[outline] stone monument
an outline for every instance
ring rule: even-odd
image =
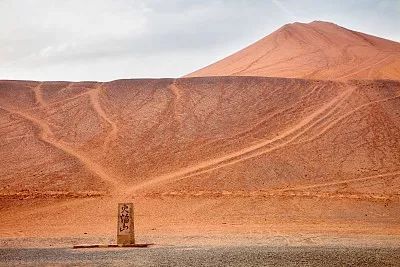
[[[135,244],[134,227],[134,216],[133,203],[119,203],[118,206],[118,215],[117,244],[120,245],[124,245]]]

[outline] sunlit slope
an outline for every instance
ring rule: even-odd
[[[251,77],[210,77],[204,78],[121,80],[106,83],[26,82],[0,81],[0,193],[10,195],[23,191],[28,195],[47,196],[51,195],[84,197],[93,194],[134,196],[140,194],[273,194],[323,194],[355,198],[398,197],[400,183],[400,82],[388,81],[331,82],[294,79]]]
[[[309,23],[298,23],[288,24],[255,43],[215,63],[187,75],[187,77],[218,76],[259,76],[338,80],[361,79],[385,79],[400,80],[400,43],[395,42],[347,29],[332,23],[317,21]]]

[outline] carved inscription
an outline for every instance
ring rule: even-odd
[[[121,235],[125,234],[129,234],[130,230],[129,228],[130,224],[131,212],[129,205],[128,205],[124,203],[120,206],[119,217],[119,234]]]
[[[133,204],[131,203],[119,203],[118,205],[118,209],[117,242],[119,244],[134,244],[135,242],[134,231],[134,215]]]

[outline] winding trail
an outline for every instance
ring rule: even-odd
[[[104,148],[108,148],[110,143],[115,140],[116,140],[118,132],[118,128],[117,126],[110,118],[106,113],[102,107],[100,103],[100,98],[99,93],[100,93],[102,89],[103,83],[102,83],[94,89],[89,91],[88,93],[90,98],[91,103],[95,111],[99,116],[102,119],[107,122],[111,129],[105,138],[104,143]]]
[[[55,148],[77,160],[85,167],[91,172],[105,182],[111,185],[112,189],[116,190],[120,187],[117,179],[105,171],[102,167],[95,163],[89,160],[87,157],[73,149],[63,142],[58,140],[54,140],[53,134],[49,126],[45,122],[30,115],[19,111],[13,110],[7,109],[9,108],[0,107],[3,110],[11,114],[19,116],[23,119],[28,121],[38,128],[39,130],[38,138],[49,145]]]
[[[374,101],[361,105],[351,110],[345,114],[332,121],[323,128],[319,133],[308,139],[299,143],[303,144],[304,143],[310,142],[315,140],[331,129],[340,122],[349,117],[353,114],[360,110],[369,106],[389,101],[394,100],[400,98],[400,94],[396,96],[392,97]]]
[[[284,147],[291,143],[319,123],[332,115],[353,92],[355,88],[348,85],[346,90],[337,96],[310,115],[306,117],[301,121],[285,132],[274,138],[266,140],[232,153],[230,153],[221,157],[201,162],[198,164],[167,174],[156,177],[152,179],[136,185],[127,190],[129,194],[131,194],[141,190],[161,184],[168,183],[199,175],[205,173],[247,160],[258,156]]]
[[[36,101],[40,107],[44,107],[48,104],[44,101],[41,88],[43,83],[41,82],[39,82],[39,84],[31,90],[35,91],[34,92]]]
[[[181,123],[180,114],[177,110],[177,108],[179,104],[182,97],[182,93],[180,89],[177,87],[176,83],[176,79],[174,79],[174,80],[170,85],[169,87],[171,91],[174,96],[173,109],[173,115],[176,122],[180,124]]]

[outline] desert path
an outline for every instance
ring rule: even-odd
[[[53,147],[72,157],[82,163],[87,169],[93,173],[102,180],[111,185],[114,191],[118,191],[119,185],[118,181],[99,166],[80,153],[71,148],[66,144],[61,141],[54,140],[52,137],[53,134],[49,126],[45,122],[30,115],[19,111],[12,110],[2,107],[0,107],[3,110],[11,114],[16,115],[28,121],[34,125],[40,130],[39,139]]]
[[[176,84],[176,80],[174,79],[172,83],[171,83],[169,87],[174,97],[173,104],[173,112],[174,120],[178,123],[179,123],[180,125],[181,121],[179,117],[178,106],[180,103],[182,97],[182,93],[181,91]]]
[[[117,125],[114,123],[106,113],[102,107],[100,103],[99,95],[102,89],[104,83],[100,83],[96,88],[90,90],[88,93],[90,97],[91,102],[94,109],[96,111],[100,118],[107,122],[111,129],[108,133],[104,141],[104,148],[108,148],[110,143],[110,142],[114,141],[117,137],[118,129]]]
[[[40,107],[44,107],[48,104],[44,101],[41,90],[42,83],[41,81],[38,85],[33,88],[33,89],[35,96],[37,102]]]
[[[341,116],[333,120],[323,127],[323,129],[319,131],[319,133],[306,140],[300,142],[300,143],[304,143],[313,141],[328,131],[336,125],[341,122],[348,118],[353,114],[367,107],[386,102],[398,99],[400,98],[400,95],[392,97],[374,101],[364,104],[361,105],[353,109]]]

